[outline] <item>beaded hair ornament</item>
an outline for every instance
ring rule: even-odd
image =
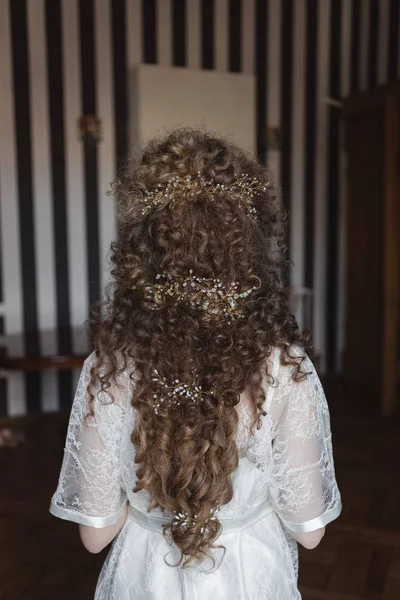
[[[234,200],[244,205],[248,217],[252,218],[256,218],[256,210],[253,204],[254,197],[266,191],[270,185],[269,181],[265,183],[260,182],[257,178],[244,174],[237,177],[229,184],[225,184],[215,183],[203,177],[200,172],[195,176],[188,175],[183,177],[179,176],[175,176],[165,184],[159,183],[154,191],[146,191],[140,201],[143,207],[141,211],[143,215],[147,214],[152,208],[170,203],[172,204],[177,200],[185,199],[192,200],[201,194],[205,194],[209,196],[217,196],[221,194],[228,194]]]
[[[205,400],[207,396],[213,396],[215,393],[214,389],[204,391],[198,381],[198,374],[194,372],[193,383],[189,384],[184,383],[175,378],[170,384],[165,377],[161,377],[157,369],[154,369],[152,380],[157,389],[152,398],[152,407],[156,416],[162,408],[180,406],[182,403],[196,405]],[[219,507],[210,510],[209,516],[204,521],[199,521],[197,514],[191,515],[187,512],[179,511],[174,511],[174,517],[171,524],[171,528],[181,528],[185,529],[195,526],[200,526],[200,534],[205,533],[209,526],[211,521],[217,520],[216,515],[219,509]]]
[[[228,286],[218,279],[209,279],[195,276],[191,269],[187,277],[174,279],[170,274],[156,274],[157,282],[146,290],[146,299],[150,301],[154,310],[160,309],[171,296],[177,301],[184,302],[192,306],[206,311],[211,314],[227,316],[229,322],[242,315],[239,306],[240,301],[248,297],[260,284],[258,279],[258,286],[252,286],[243,291],[239,291],[239,282],[233,282]],[[174,203],[181,200],[192,200],[202,193],[212,197],[228,194],[231,199],[236,201],[244,206],[248,217],[254,219],[257,214],[253,202],[255,197],[268,189],[270,182],[263,183],[247,174],[242,174],[228,184],[216,183],[207,179],[199,173],[195,176],[176,176],[172,178],[165,184],[159,183],[154,191],[146,191],[140,201],[143,216],[157,206]]]
[[[217,518],[216,514],[219,512],[219,507],[215,508],[216,509],[211,509],[208,517],[203,521],[199,521],[197,515],[190,516],[187,512],[175,512],[174,518],[172,522],[172,528],[177,528],[181,527],[185,529],[193,526],[200,525],[200,534],[206,533],[211,520],[216,522]]]
[[[175,379],[170,384],[165,377],[161,377],[156,368],[151,381],[156,385],[157,392],[153,394],[152,400],[152,404],[155,415],[158,415],[160,410],[165,407],[176,407],[181,405],[182,403],[196,405],[204,400],[209,396],[214,396],[215,392],[214,389],[204,390],[198,382],[198,374],[194,372],[193,383],[187,384]],[[186,512],[180,511],[174,511],[174,517],[171,524],[171,528],[181,528],[185,529],[195,526],[200,526],[200,534],[206,533],[211,521],[217,520],[216,515],[219,509],[219,507],[210,510],[209,516],[201,522],[196,514],[192,515]]]
[[[193,307],[206,311],[211,314],[225,316],[231,322],[237,317],[243,317],[240,308],[240,302],[246,298],[255,290],[259,288],[260,282],[258,278],[252,277],[257,280],[257,285],[252,286],[243,291],[239,291],[239,282],[235,281],[227,285],[217,278],[204,278],[194,275],[191,268],[188,277],[174,279],[170,274],[156,274],[157,283],[148,288],[146,298],[152,302],[151,309],[156,310],[162,308],[168,299],[174,297],[175,301],[183,302]]]
[[[198,382],[198,375],[194,374],[193,382],[190,384],[183,383],[176,379],[172,383],[168,383],[166,378],[161,376],[155,368],[152,380],[158,390],[153,395],[152,400],[152,404],[155,414],[158,414],[160,409],[164,407],[176,407],[183,403],[188,404],[197,404],[204,401],[207,396],[213,396],[215,392],[213,389],[207,391],[203,390],[201,385]]]

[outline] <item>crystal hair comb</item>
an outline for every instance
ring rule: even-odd
[[[165,377],[161,377],[158,371],[154,368],[154,375],[151,379],[158,389],[153,395],[152,399],[153,409],[156,415],[162,406],[178,406],[182,404],[197,404],[203,401],[208,396],[214,395],[213,389],[207,391],[203,390],[201,385],[197,383],[198,376],[194,375],[194,382],[190,384],[183,383],[176,379],[170,384]]]
[[[190,516],[187,512],[176,512],[171,526],[172,528],[176,528],[181,527],[185,529],[192,526],[200,526],[200,534],[204,534],[209,525],[210,521],[217,521],[217,514],[219,510],[219,506],[215,509],[211,509],[208,517],[203,521],[199,521],[197,515]]]
[[[191,269],[188,277],[175,279],[169,274],[156,274],[157,283],[147,289],[146,299],[153,303],[152,309],[156,310],[161,308],[169,298],[174,297],[177,302],[184,302],[195,308],[201,309],[211,314],[227,316],[230,322],[237,317],[241,317],[240,302],[246,298],[254,291],[259,288],[260,282],[258,278],[252,277],[257,280],[257,285],[250,287],[244,291],[239,292],[239,282],[235,281],[229,285],[225,285],[220,279],[216,278],[211,279],[199,277],[193,274],[193,270]]]
[[[266,191],[270,185],[270,182],[262,183],[257,178],[244,174],[240,175],[229,184],[225,184],[215,183],[206,179],[199,173],[195,176],[188,175],[184,177],[176,176],[171,179],[165,184],[159,183],[155,190],[146,192],[140,201],[143,206],[141,211],[143,215],[147,214],[152,208],[169,203],[173,203],[178,199],[186,198],[184,199],[192,200],[201,194],[206,194],[210,196],[216,196],[220,194],[228,194],[233,198],[244,205],[247,215],[251,218],[256,218],[256,210],[253,204],[254,197]]]

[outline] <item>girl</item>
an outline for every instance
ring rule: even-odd
[[[97,585],[96,600],[299,600],[297,584],[297,541],[310,550],[319,544],[328,523],[340,515],[341,503],[333,466],[328,407],[311,359],[312,353],[308,336],[299,332],[282,287],[284,219],[280,201],[263,168],[233,144],[217,137],[192,130],[178,130],[160,142],[151,142],[138,162],[115,185],[119,210],[119,239],[111,246],[114,284],[105,316],[97,327],[94,352],[85,362],[71,414],[59,484],[51,504],[51,514],[78,523],[83,544],[90,552],[98,552],[114,540]]]

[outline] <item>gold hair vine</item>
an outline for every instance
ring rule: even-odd
[[[208,518],[203,521],[199,521],[197,515],[190,516],[187,512],[175,512],[174,518],[172,522],[172,528],[177,528],[181,527],[185,529],[194,526],[200,526],[200,534],[205,533],[211,520],[216,522],[217,518],[216,514],[219,512],[219,507],[215,509],[210,509],[210,513]]]
[[[183,383],[176,379],[170,384],[167,381],[165,377],[161,377],[156,369],[154,369],[154,375],[152,379],[159,389],[158,392],[153,394],[153,409],[156,415],[163,406],[178,406],[183,403],[188,404],[197,404],[203,401],[208,395],[214,395],[214,390],[204,391],[201,386],[197,382],[198,376],[194,375],[194,383],[189,385],[190,384]]]
[[[212,196],[228,193],[233,197],[244,204],[248,216],[252,218],[256,218],[256,210],[252,203],[255,196],[267,190],[270,184],[269,182],[263,183],[256,178],[245,174],[238,176],[234,181],[229,184],[225,184],[215,183],[204,178],[199,172],[196,176],[187,175],[183,177],[179,176],[175,176],[165,184],[159,183],[155,190],[146,192],[141,201],[143,205],[142,214],[146,214],[154,207],[171,202],[173,203],[177,198],[185,198],[190,200],[203,193]]]
[[[239,303],[250,295],[254,291],[259,288],[260,283],[259,280],[257,286],[253,286],[239,293],[239,282],[235,281],[228,286],[222,283],[220,279],[216,278],[204,278],[194,275],[191,268],[188,277],[175,279],[169,274],[157,274],[155,279],[160,282],[155,284],[147,290],[147,299],[152,301],[154,310],[160,309],[170,297],[174,297],[178,301],[185,302],[194,308],[198,308],[206,311],[209,313],[217,315],[221,314],[227,317],[230,322],[237,317],[242,317],[240,309]]]

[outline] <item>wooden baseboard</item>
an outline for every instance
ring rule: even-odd
[[[6,427],[9,428],[21,428],[28,427],[40,422],[40,423],[47,422],[51,425],[63,425],[68,422],[69,414],[64,412],[56,412],[52,413],[44,413],[33,415],[26,415],[14,417],[4,417],[0,418],[0,428]]]

